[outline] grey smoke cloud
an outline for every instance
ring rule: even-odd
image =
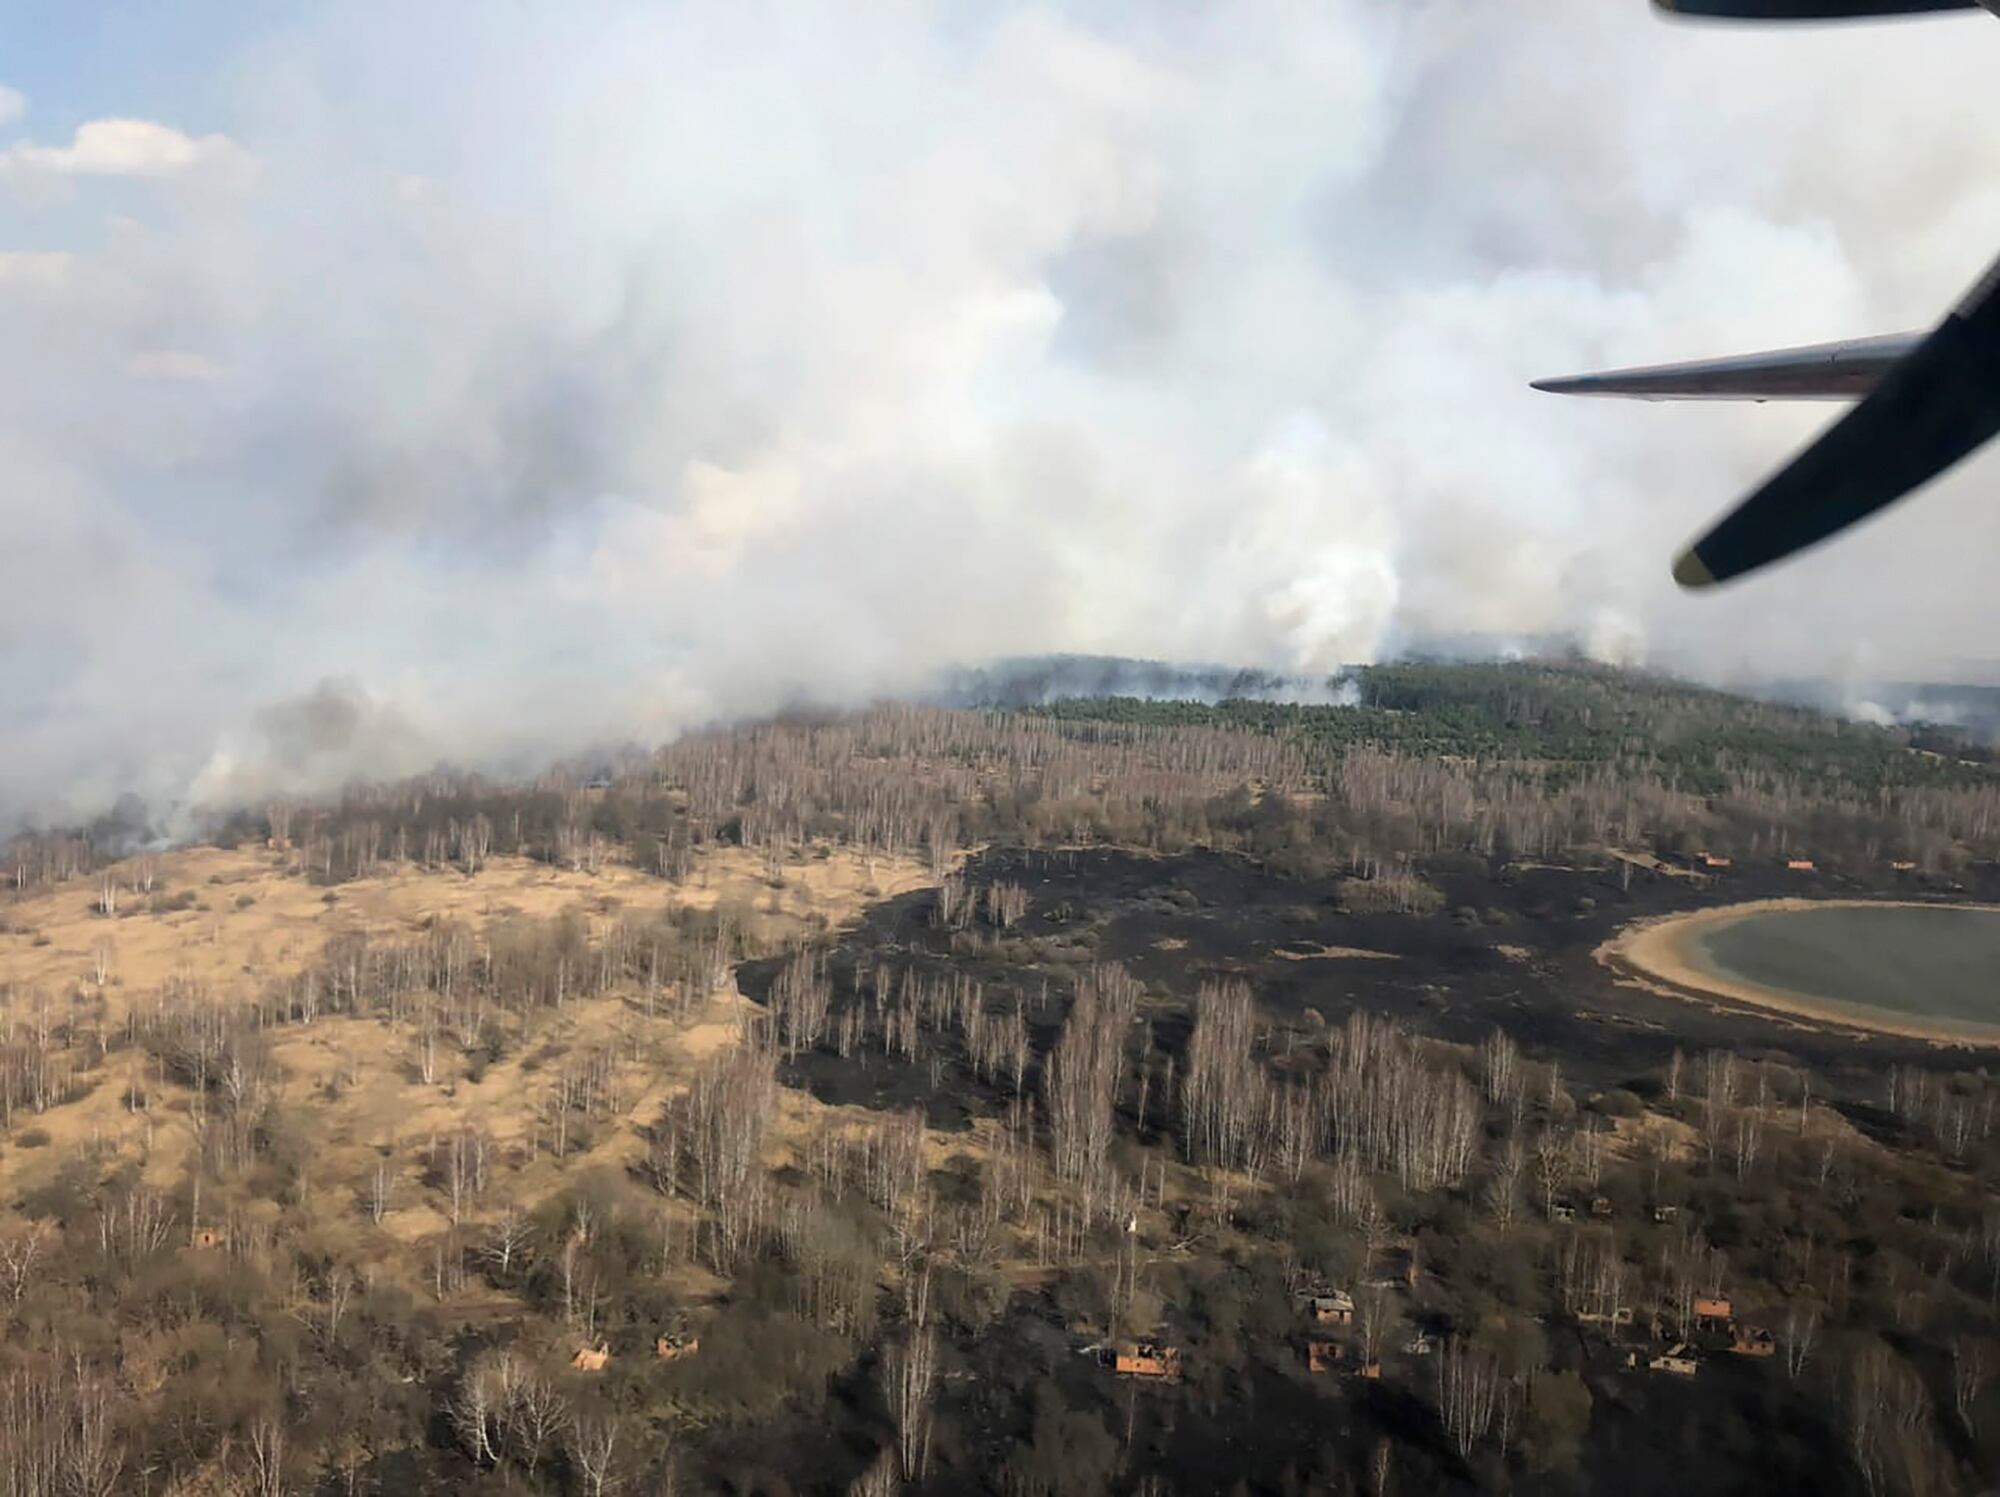
[[[1600,654],[1732,679],[1811,674],[1928,679],[1991,636],[1989,461],[1825,553],[1716,600],[1682,599],[1664,578],[1674,548],[1828,416],[1823,409],[1584,405],[1528,392],[1533,375],[1921,325],[1972,279],[2000,239],[2000,144],[1977,126],[2000,34],[1976,20],[1778,35],[1669,25],[1607,0],[1031,7],[897,0],[872,6],[353,7],[287,29],[213,38],[200,118],[143,119],[144,99],[70,129],[47,80],[11,80],[37,104],[0,130],[0,816],[88,811],[131,789],[156,802],[262,794],[453,761],[503,765],[810,697],[835,700],[912,688],[949,664],[1054,650],[1221,661],[1311,677],[1435,636],[1575,637]]]

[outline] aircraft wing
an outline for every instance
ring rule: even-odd
[[[1907,355],[1891,364],[1863,401],[1695,543],[1676,563],[1673,576],[1685,587],[1700,588],[1738,577],[1814,544],[1879,511],[1940,475],[2000,432],[2000,263],[1996,263],[1952,312]]]
[[[1661,365],[1534,382],[1536,388],[1553,392],[1659,399],[1860,399],[1858,405],[1721,520],[1678,559],[1673,576],[1683,587],[1704,588],[1745,574],[1818,543],[1886,507],[1945,472],[2000,432],[2000,263],[1996,263],[1945,320],[1927,335],[1901,334],[1692,363]],[[1652,0],[1661,11],[1731,20],[1785,22],[1828,21],[1981,9],[2000,16],[2000,0]]]
[[[1701,17],[1769,21],[1840,20],[1978,9],[1992,7],[1988,0],[1653,0],[1657,9],[1671,13]]]
[[[1661,399],[1773,399],[1860,398],[1860,404],[1698,540],[1676,563],[1673,576],[1685,587],[1698,588],[1733,579],[1828,538],[1935,478],[2000,432],[2000,263],[1996,263],[1952,312],[1929,334],[1901,334],[1695,363],[1673,364],[1535,382],[1535,388],[1556,392]]]
[[[1650,366],[1536,381],[1533,388],[1553,393],[1627,397],[1656,400],[1716,399],[1723,400],[1768,400],[1857,399],[1870,393],[1888,369],[1922,343],[1923,334],[1909,333],[1850,340],[1726,358]]]

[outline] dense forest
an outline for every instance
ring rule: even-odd
[[[1358,746],[1459,760],[1540,767],[1550,786],[1608,771],[1706,795],[1754,787],[1811,795],[1868,795],[1908,787],[1975,788],[1989,783],[1984,747],[1939,729],[1887,728],[1631,673],[1577,665],[1400,665],[1366,668],[1355,675],[1352,705],[1307,705],[1234,698],[1209,705],[1174,700],[1070,699],[1024,709],[1063,720],[1245,728],[1299,740],[1329,757]]]
[[[1677,866],[1696,848],[1772,863],[1803,850],[1855,886],[1984,878],[2000,801],[1986,765],[1915,747],[1901,734],[1584,667],[1404,667],[1363,672],[1357,706],[1083,700],[1010,710],[900,706],[718,730],[509,786],[458,773],[239,810],[213,824],[214,865],[82,830],[12,844],[0,962],[47,950],[58,905],[105,932],[65,981],[0,984],[0,1497],[123,1492],[1000,1492],[1014,1494],[1652,1490],[1970,1492],[2000,1476],[2000,1140],[1984,1057],[1812,1036],[1616,988],[1589,953],[1620,921],[1712,897],[1691,880],[1603,856],[1643,848]],[[202,941],[274,890],[335,924],[290,965],[265,950],[137,987],[119,979],[115,940],[154,921]],[[779,917],[779,895],[833,859],[919,859],[923,883],[834,928]],[[363,1092],[430,1120],[334,1161],[326,1121]],[[397,881],[470,892],[455,914],[339,924],[349,902]],[[560,875],[574,903],[537,914],[478,893]],[[743,895],[714,893],[724,859],[758,870]],[[151,1147],[176,1129],[193,1141],[183,1160]]]

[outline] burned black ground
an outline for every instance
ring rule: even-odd
[[[1390,1018],[1421,1035],[1472,1047],[1497,1027],[1579,1090],[1656,1097],[1671,1056],[1719,1049],[1806,1070],[1864,1133],[1903,1143],[1905,1129],[1878,1104],[1882,1069],[1898,1061],[1975,1068],[1989,1056],[1827,1031],[1670,997],[1621,981],[1594,953],[1632,919],[1802,892],[1796,876],[1751,870],[1705,884],[1619,867],[1487,867],[1471,859],[1438,860],[1424,870],[1446,897],[1437,915],[1349,914],[1338,881],[1284,877],[1242,857],[1203,851],[1168,857],[1113,850],[995,851],[974,857],[963,874],[968,887],[1011,881],[1030,892],[1030,915],[1008,934],[941,926],[929,890],[880,904],[837,942],[829,959],[837,1005],[858,1002],[873,973],[910,967],[977,978],[990,998],[1023,1003],[1038,1067],[1055,1039],[1076,974],[1091,963],[1119,963],[1145,983],[1148,1044],[1172,1055],[1186,1046],[1190,1003],[1202,982],[1230,976],[1249,981],[1274,1043],[1306,1046],[1358,1010]],[[955,1336],[931,1491],[956,1491],[975,1474],[1014,1470],[1044,1445],[1051,1469],[1074,1466],[1081,1491],[1095,1462],[1114,1450],[1123,1490],[1154,1476],[1185,1492],[1349,1490],[1382,1440],[1391,1444],[1401,1490],[1616,1490],[1629,1493],[1860,1491],[1836,1417],[1769,1366],[1720,1357],[1694,1382],[1630,1371],[1625,1349],[1554,1319],[1541,1328],[1549,1370],[1579,1374],[1593,1395],[1591,1426],[1573,1471],[1520,1474],[1487,1450],[1463,1462],[1442,1437],[1433,1408],[1435,1361],[1392,1354],[1379,1383],[1315,1379],[1303,1369],[1300,1334],[1263,1264],[1234,1252],[1165,1266],[1169,1326],[1190,1351],[1186,1383],[1152,1387],[1114,1380],[1091,1352],[1089,1289],[1070,1276],[1014,1293],[997,1322]],[[786,1078],[827,1102],[876,1109],[922,1108],[931,1126],[956,1131],[1006,1108],[1005,1089],[983,1085],[946,1042],[922,1064],[820,1050],[792,1061]],[[1468,1280],[1514,1267],[1481,1264],[1487,1225],[1466,1203],[1396,1201],[1397,1223]],[[1763,1228],[1757,1203],[1722,1189],[1702,1198],[1711,1237],[1748,1255]],[[1972,869],[1953,890],[1820,885],[1827,894],[1972,898],[1997,892],[1991,870]],[[1238,1224],[1284,1237],[1311,1233],[1317,1204],[1276,1200]],[[1126,1105],[1119,1126],[1134,1144],[1172,1148],[1170,1117],[1157,1108],[1140,1118]],[[860,1383],[837,1405],[858,1430],[879,1427],[883,1416]],[[739,973],[746,992],[763,997],[782,963],[773,959]]]
[[[1240,856],[1204,851],[1161,857],[1111,849],[1044,852],[1006,849],[977,856],[965,870],[969,886],[1008,879],[1029,889],[1030,916],[1010,936],[969,943],[935,922],[936,895],[924,890],[876,905],[832,950],[836,1003],[854,992],[857,974],[911,965],[964,974],[1025,1001],[1038,1056],[1053,1041],[1076,970],[1090,962],[1120,963],[1147,985],[1147,1019],[1169,1049],[1186,1037],[1188,1003],[1204,980],[1234,976],[1250,981],[1265,1019],[1305,1038],[1359,1010],[1395,1019],[1437,1039],[1473,1045],[1496,1027],[1583,1086],[1648,1092],[1671,1054],[1717,1047],[1855,1078],[1858,1107],[1881,1067],[1899,1060],[1977,1065],[1984,1053],[1802,1025],[1790,1020],[1659,993],[1620,977],[1596,958],[1597,948],[1633,920],[1752,900],[1804,896],[1961,899],[2000,897],[2000,871],[1979,867],[1948,888],[1822,881],[1803,888],[1797,876],[1754,869],[1703,884],[1619,866],[1488,868],[1472,859],[1439,860],[1425,871],[1445,893],[1445,910],[1436,915],[1350,914],[1341,909],[1340,880],[1287,878]],[[790,1078],[829,1103],[925,1108],[933,1126],[953,1127],[999,1100],[959,1064],[947,1062],[948,1084],[933,1085],[929,1069],[866,1054],[849,1062],[823,1050],[798,1059]],[[763,997],[782,962],[774,959],[742,967],[740,985],[754,999]],[[1380,956],[1312,956],[1327,947]]]

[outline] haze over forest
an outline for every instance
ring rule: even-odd
[[[230,0],[0,0],[0,1497],[502,1493],[530,1497],[1145,1497],[1567,1493],[1970,1497],[2000,1482],[2000,706],[1990,456],[1835,543],[1710,597],[1675,592],[1668,559],[1810,435],[1826,410],[1556,401],[1532,378],[1926,326],[1976,278],[2000,235],[1990,19],[1781,31],[1668,23],[1647,0],[1132,0],[249,5]]]
[[[1640,3],[1232,5],[1226,8],[890,3],[833,14],[820,7],[352,5],[306,21],[219,3],[102,7],[95,27],[50,0],[19,0],[0,21],[0,737],[0,822],[89,815],[129,790],[157,805],[309,790],[453,761],[502,767],[813,698],[841,703],[907,690],[949,664],[1054,650],[1213,660],[1314,677],[1434,638],[1545,638],[1706,678],[1950,679],[1976,669],[1990,621],[1990,460],[1830,550],[1713,601],[1677,597],[1665,575],[1671,552],[1824,416],[1809,410],[1573,406],[1528,391],[1535,375],[1922,325],[1974,278],[2000,234],[2000,146],[1963,120],[1991,84],[1993,36],[1953,22],[1775,36],[1659,24]]]

